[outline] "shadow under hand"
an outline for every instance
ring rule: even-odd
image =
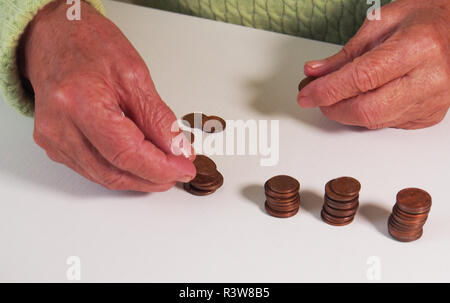
[[[360,214],[373,224],[374,227],[381,233],[389,237],[387,226],[388,219],[391,213],[390,211],[383,208],[379,206],[374,203],[369,203],[360,206],[358,213]]]
[[[321,221],[322,221],[320,213],[323,205],[324,200],[322,195],[320,195],[312,191],[306,190],[300,192],[300,199],[301,197],[300,208],[302,209],[306,212],[310,213],[317,219]]]
[[[260,210],[266,214],[264,203],[265,203],[265,194],[264,187],[261,185],[251,184],[253,185],[248,185],[242,188],[241,190],[241,194],[247,199],[251,202],[258,206]]]
[[[274,116],[287,116],[297,120],[303,124],[309,125],[320,129],[327,132],[336,132],[348,130],[359,131],[363,130],[362,128],[346,126],[330,120],[325,117],[318,108],[308,109],[304,109],[299,106],[297,102],[298,86],[299,82],[305,77],[303,74],[303,66],[306,60],[324,58],[330,55],[329,51],[325,50],[319,45],[314,44],[307,48],[304,48],[304,44],[299,40],[290,40],[279,46],[279,49],[273,51],[273,56],[274,68],[271,75],[264,79],[252,79],[247,84],[254,93],[249,106],[255,110],[265,115]]]

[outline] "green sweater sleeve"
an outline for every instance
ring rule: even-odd
[[[54,0],[0,0],[0,89],[7,103],[8,103],[22,113],[29,116],[33,116],[34,100],[26,91],[22,85],[17,64],[17,60],[16,55],[20,37],[29,23],[41,8]],[[100,0],[85,0],[101,12],[104,13],[104,9]]]
[[[161,9],[241,25],[288,34],[328,42],[343,44],[349,40],[357,31],[365,19],[368,9],[374,5],[365,0],[194,0],[130,0],[135,3]],[[388,4],[392,0],[380,0],[381,5]]]

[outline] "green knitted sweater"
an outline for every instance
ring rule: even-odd
[[[354,34],[362,23],[371,4],[367,4],[368,0],[120,0],[127,2],[132,2],[157,8],[227,22],[309,38],[337,43],[344,43]],[[53,0],[0,0],[0,89],[7,102],[25,115],[32,115],[34,102],[22,86],[17,65],[16,53],[19,40],[27,25],[31,21],[38,11]],[[88,2],[103,13],[103,8],[100,0],[85,0]],[[381,0],[382,5],[391,0]]]
[[[368,0],[119,0],[190,15],[267,30],[324,41],[340,44],[345,43],[355,34],[367,15],[367,10],[374,4],[367,4]],[[381,5],[392,1],[389,0],[380,0]],[[368,1],[371,3],[376,1]]]

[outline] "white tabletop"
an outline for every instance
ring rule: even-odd
[[[109,191],[84,179],[63,166],[51,162],[32,139],[33,120],[17,114],[2,101],[0,105],[0,281],[67,281],[68,256],[80,257],[81,281],[210,282],[250,282],[365,281],[379,277],[383,281],[450,281],[450,204],[448,200],[450,172],[450,117],[436,127],[415,131],[393,130],[368,131],[342,126],[324,118],[318,110],[304,110],[296,105],[297,84],[302,77],[302,67],[305,61],[325,57],[339,50],[339,46],[119,3],[105,1],[108,16],[120,27],[146,60],[160,94],[179,116],[196,110],[230,119],[280,120],[280,160],[276,166],[260,166],[260,156],[212,156],[225,178],[225,185],[212,195],[204,197],[192,196],[178,187],[164,193],[142,194]],[[433,196],[433,206],[421,240],[410,243],[398,243],[387,234],[387,219],[399,189],[412,186],[423,188]],[[354,222],[346,227],[329,226],[320,220],[324,184],[330,179],[344,175],[354,176],[361,181],[360,208]],[[289,174],[301,182],[302,205],[298,215],[288,219],[278,219],[267,215],[263,210],[264,194],[262,186],[267,179],[278,174]]]

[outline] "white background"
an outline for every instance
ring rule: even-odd
[[[367,281],[367,258],[377,256],[381,262],[381,281],[450,281],[449,192],[450,166],[450,117],[436,127],[416,131],[390,130],[370,131],[342,126],[325,119],[318,110],[303,110],[296,105],[297,84],[302,78],[302,67],[305,61],[325,57],[339,50],[339,46],[118,3],[105,1],[108,15],[124,32],[146,60],[160,94],[179,116],[194,111],[202,111],[229,119],[280,119],[280,162],[274,167],[260,167],[258,156],[212,156],[225,178],[225,185],[213,195],[205,197],[192,196],[177,187],[165,193],[151,194],[112,192],[88,181],[61,165],[51,162],[32,140],[33,120],[17,114],[2,101],[0,107],[0,281],[66,281],[67,259],[71,255],[81,257],[81,281],[219,282]],[[433,205],[422,239],[412,243],[399,243],[388,236],[386,224],[398,190],[412,186],[423,188],[433,195]],[[320,220],[324,184],[331,178],[348,175],[358,178],[362,184],[360,209],[354,222],[346,227],[331,227]],[[302,207],[298,215],[287,220],[269,217],[263,210],[264,195],[262,186],[267,179],[278,174],[289,174],[301,182]]]

